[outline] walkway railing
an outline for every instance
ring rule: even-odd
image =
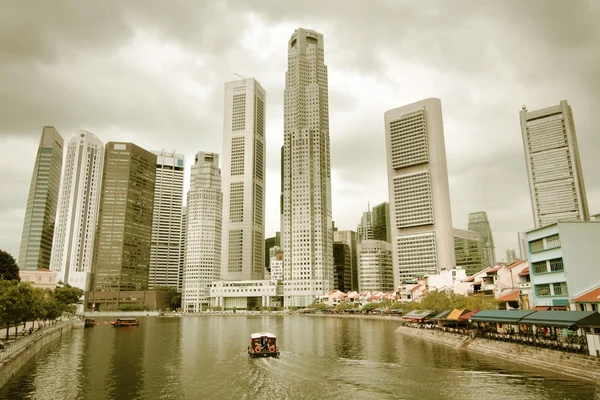
[[[44,327],[34,332],[30,335],[24,336],[11,343],[5,343],[3,348],[0,352],[0,363],[25,349],[34,343],[42,337],[55,331],[63,328],[72,322],[70,319],[65,321],[59,322],[49,326]]]

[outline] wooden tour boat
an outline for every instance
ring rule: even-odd
[[[250,344],[248,347],[248,354],[252,357],[279,357],[280,352],[277,346],[276,340],[277,340],[275,335],[271,333],[265,332],[259,332],[257,333],[252,333],[250,337]]]
[[[110,321],[114,328],[115,327],[120,327],[137,326],[139,325],[139,321],[135,318],[118,318],[114,321]]]
[[[95,319],[93,318],[85,318],[84,323],[84,327],[94,327],[96,324]]]

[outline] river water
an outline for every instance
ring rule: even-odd
[[[0,389],[0,399],[144,399],[353,399],[600,399],[600,387],[590,382],[567,378],[548,372],[399,335],[394,332],[398,321],[299,315],[279,316],[203,316],[178,318],[156,317],[140,318],[140,327],[114,328],[99,318],[100,324],[93,328],[73,330],[61,338],[60,342],[39,354],[6,385]],[[247,348],[249,334],[256,331],[269,331],[277,334],[281,353],[280,358],[248,359]]]

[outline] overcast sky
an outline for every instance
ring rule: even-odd
[[[505,258],[506,248],[518,248],[517,232],[533,228],[533,223],[519,119],[522,104],[531,110],[557,104],[565,98],[573,108],[590,211],[600,214],[600,128],[600,74],[600,1],[421,1],[323,1],[52,1],[0,0],[0,168],[0,247],[17,258],[28,191],[40,134],[44,125],[54,125],[68,143],[78,129],[93,132],[103,141],[130,141],[150,150],[176,150],[186,155],[188,166],[198,150],[222,153],[223,98],[224,82],[237,79],[233,73],[256,78],[267,91],[267,237],[279,230],[280,148],[283,142],[283,94],[289,36],[299,27],[313,29],[325,35],[325,59],[329,74],[333,217],[339,229],[355,229],[369,202],[372,206],[388,200],[383,116],[385,111],[429,97],[441,98],[442,104],[454,228],[466,229],[469,212],[486,211],[493,229],[499,261]]]

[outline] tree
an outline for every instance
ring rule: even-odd
[[[19,269],[15,260],[10,254],[4,251],[0,250],[0,280],[13,280],[20,281]]]
[[[63,287],[56,287],[54,291],[54,297],[62,306],[62,311],[66,311],[69,310],[71,305],[77,304],[84,293],[84,291],[76,287],[73,287],[66,283]]]
[[[171,298],[170,302],[170,306],[172,310],[176,310],[180,308],[181,306],[181,302],[182,298],[180,293],[177,294]]]

